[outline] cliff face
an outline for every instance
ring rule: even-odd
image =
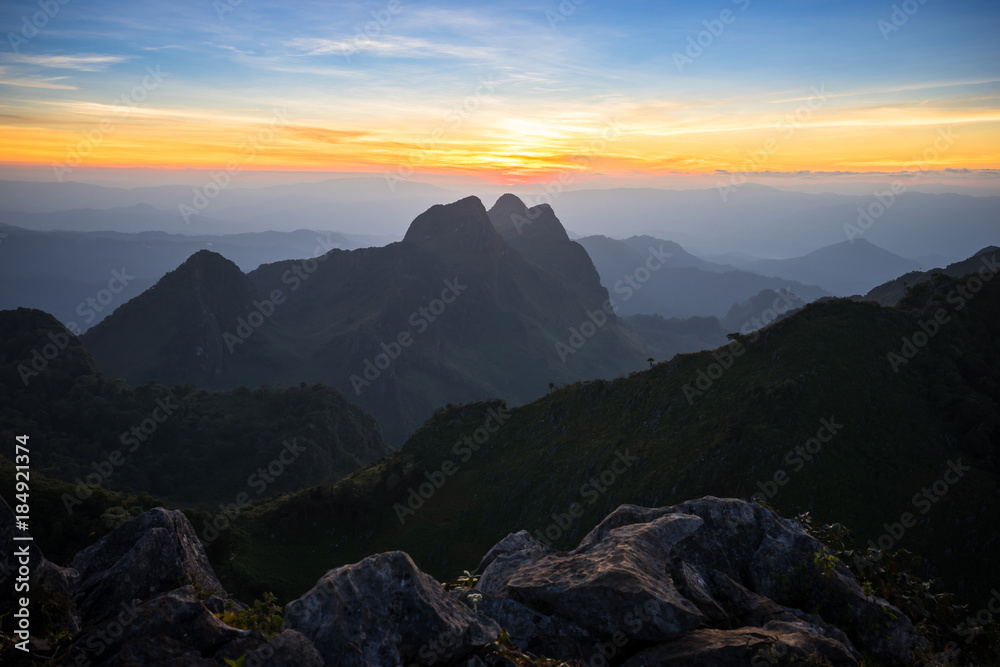
[[[33,582],[39,604],[60,609],[48,631],[73,637],[59,651],[35,636],[24,645],[30,654],[11,646],[2,659],[65,665],[130,665],[153,664],[222,665],[245,656],[245,665],[463,665],[536,664],[539,655],[573,664],[624,664],[749,665],[778,656],[789,661],[819,656],[834,665],[856,665],[863,652],[887,663],[906,661],[923,643],[902,611],[864,592],[843,563],[818,561],[825,548],[798,525],[756,504],[708,497],[657,510],[626,505],[612,512],[570,552],[557,552],[523,531],[508,536],[489,551],[464,587],[445,587],[418,569],[408,555],[396,550],[328,571],[310,591],[286,606],[283,625],[243,629],[229,625],[246,606],[227,598],[184,514],[156,507],[125,523],[74,557],[72,569],[55,568],[34,548]],[[4,503],[0,507],[0,540],[4,555],[13,553],[13,513]]]

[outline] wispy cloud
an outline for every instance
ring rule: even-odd
[[[128,60],[126,56],[110,55],[84,54],[72,55],[51,55],[8,54],[5,59],[9,62],[44,67],[76,70],[80,71],[97,72],[105,70],[108,66]]]
[[[834,98],[877,95],[882,96],[888,93],[892,93],[931,90],[954,87],[967,86],[976,86],[1000,83],[1000,79],[942,82],[925,82],[903,85],[878,88],[873,88],[824,94],[825,96]],[[776,104],[809,100],[811,96],[800,96],[783,99],[771,100],[767,103]]]
[[[334,130],[320,127],[304,126],[297,126],[293,125],[288,128],[288,132],[293,139],[307,141],[323,143],[338,144],[367,135],[369,133],[362,131],[356,131]]]
[[[424,39],[399,36],[386,36],[373,39],[363,38],[336,40],[317,38],[298,38],[285,42],[285,45],[302,50],[308,56],[365,52],[384,57],[416,58],[447,57],[465,59],[485,59],[493,57],[495,53],[492,49],[481,47],[470,47],[464,45],[434,42]]]
[[[26,78],[10,75],[5,68],[0,67],[0,85],[6,85],[31,88],[51,89],[60,90],[78,90],[76,86],[59,83],[56,83],[67,77],[31,78]]]
[[[241,55],[250,56],[254,55],[254,52],[240,49],[236,47],[229,45],[217,44],[213,44],[209,42],[207,44],[216,48],[233,52]]]

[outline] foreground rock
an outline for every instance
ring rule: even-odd
[[[24,536],[24,532],[16,531],[16,517],[4,499],[0,497],[0,618],[14,619],[20,611],[19,599],[27,595],[36,602],[29,607],[32,630],[42,634],[80,631],[79,619],[73,612],[70,600],[77,584],[78,574],[74,569],[60,567],[47,560],[35,542],[26,540],[15,540],[15,535]],[[26,582],[21,570],[25,564],[29,573]],[[16,590],[16,585],[28,585],[27,592]],[[26,641],[28,637],[15,635],[16,642]],[[11,619],[8,632],[15,622]]]
[[[311,640],[323,656],[327,665],[360,666],[373,665],[456,664],[499,637],[500,629],[496,622],[458,602],[448,595],[440,583],[418,569],[408,555],[400,551],[372,556],[356,564],[333,570],[323,577],[312,590],[286,607],[285,627],[298,630]]]
[[[95,622],[119,612],[122,607],[189,585],[204,598],[224,592],[192,527],[181,511],[154,508],[120,526],[90,547],[79,552],[73,559],[73,566],[80,576],[76,597],[78,609],[88,621]]]
[[[32,542],[13,542],[13,517],[7,504],[0,502],[0,545],[6,555],[14,552],[14,545],[30,545],[32,635],[28,653],[11,646],[0,658],[0,664],[13,664],[136,667],[151,665],[215,666],[244,658],[245,667],[320,667],[324,662],[310,641],[294,630],[286,630],[269,641],[258,631],[233,628],[217,617],[228,597],[207,560],[205,553],[185,515],[158,507],[128,521],[74,557],[74,568],[60,568],[47,561]],[[57,636],[66,632],[73,638],[67,647],[40,638]],[[12,600],[0,596],[0,614],[8,612]],[[16,572],[17,563],[5,562],[9,572]]]
[[[523,534],[507,540],[518,548],[506,548],[479,568],[482,575],[477,587],[487,595],[510,598],[588,631],[595,638],[611,637],[614,651],[595,641],[596,651],[623,659],[635,655],[636,664],[658,664],[656,656],[674,656],[684,664],[744,664],[784,645],[789,655],[818,652],[834,664],[857,664],[859,646],[885,662],[905,662],[919,643],[914,628],[899,610],[865,595],[851,573],[839,562],[827,567],[817,566],[815,557],[825,548],[798,525],[757,505],[743,501],[705,498],[657,510],[624,505],[608,516],[570,553],[554,553]]]
[[[713,665],[811,664],[858,665],[863,651],[885,664],[906,664],[922,642],[902,612],[864,593],[843,563],[822,559],[823,546],[797,525],[753,503],[708,497],[665,508],[618,507],[570,552],[556,552],[522,531],[503,538],[479,563],[477,586],[448,592],[401,551],[384,553],[327,572],[311,590],[285,607],[284,631],[269,640],[255,630],[234,628],[219,619],[228,600],[184,514],[155,508],[126,523],[74,557],[75,569],[57,568],[32,551],[44,592],[40,604],[58,607],[72,644],[45,652],[45,642],[33,637],[34,663],[12,650],[0,656],[2,664],[108,665],[118,667],[161,664],[204,666],[241,662],[247,667],[314,667],[338,665],[489,665],[530,664],[542,656],[576,665]],[[0,505],[0,543],[11,546],[13,518],[7,505]]]

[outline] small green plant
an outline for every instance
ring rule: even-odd
[[[247,630],[252,629],[261,632],[265,637],[272,638],[283,631],[283,619],[280,613],[282,608],[276,604],[276,597],[273,593],[267,592],[263,594],[264,600],[255,600],[253,607],[245,610],[236,609],[235,604],[231,601],[227,601],[223,612],[215,615],[221,620],[232,627]]]
[[[245,667],[247,657],[248,656],[244,655],[239,658],[235,660],[229,659],[224,659],[225,663],[230,667]]]
[[[832,579],[839,559],[825,546],[820,550],[814,553],[814,563],[822,576],[827,579]]]
[[[473,588],[479,581],[480,577],[472,575],[468,570],[464,570],[462,575],[451,581],[442,584],[447,592],[458,588]]]

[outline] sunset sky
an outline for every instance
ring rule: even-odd
[[[475,175],[499,184],[540,182],[562,172],[645,178],[680,172],[699,174],[729,171],[895,172],[914,169],[967,170],[995,177],[1000,160],[1000,2],[943,0],[883,2],[841,0],[672,2],[441,2],[266,2],[262,0],[175,2],[112,2],[101,0],[3,2],[0,56],[0,162],[5,164],[218,169],[236,163],[243,169]]]

